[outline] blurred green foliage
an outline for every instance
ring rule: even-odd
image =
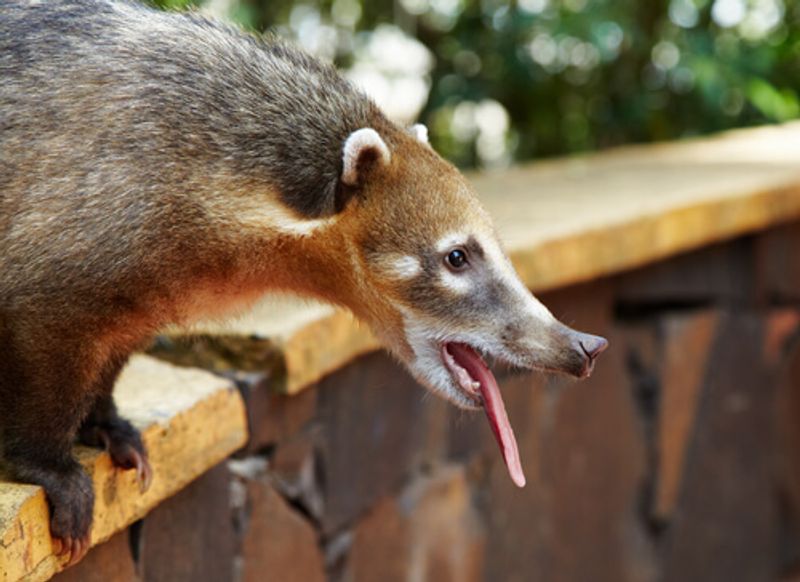
[[[429,125],[434,147],[461,166],[481,165],[476,133],[458,131],[459,104],[497,101],[508,113],[508,128],[502,136],[507,161],[563,154],[634,142],[672,139],[736,127],[789,120],[800,115],[800,0],[518,0],[514,2],[495,0],[323,0],[303,4],[288,0],[229,0],[226,13],[245,27],[257,30],[275,28],[290,36],[293,29],[286,24],[303,12],[336,30],[335,60],[345,68],[354,62],[353,41],[384,23],[394,24],[423,43],[434,54],[435,64],[429,74],[430,91],[420,119]],[[186,8],[188,0],[157,0],[166,8]]]

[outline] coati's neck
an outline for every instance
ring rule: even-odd
[[[323,235],[294,237],[280,236],[272,239],[266,252],[259,253],[258,270],[253,272],[265,290],[286,291],[339,304],[352,305],[354,297],[358,294],[363,284],[361,280],[361,263],[358,257],[358,252],[346,238],[333,229]]]

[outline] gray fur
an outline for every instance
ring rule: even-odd
[[[192,14],[161,13],[133,3],[98,0],[51,0],[40,2],[0,1],[0,146],[3,152],[0,189],[7,190],[9,182],[35,159],[39,168],[70,182],[70,190],[97,189],[91,180],[104,180],[107,190],[128,189],[130,181],[170,189],[186,178],[165,176],[164,166],[203,166],[202,173],[217,164],[256,181],[277,185],[285,202],[304,216],[315,217],[333,214],[341,162],[341,144],[352,131],[371,124],[382,117],[374,105],[330,67],[275,39],[265,41]],[[126,184],[107,184],[108,175],[122,175]],[[129,164],[122,173],[119,164]]]

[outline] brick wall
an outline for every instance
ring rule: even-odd
[[[428,580],[437,581],[745,581],[800,580],[800,223],[711,247],[615,277],[542,295],[555,315],[578,328],[608,336],[612,344],[589,381],[579,382],[508,370],[498,371],[529,483],[520,491],[509,481],[484,416],[465,414],[424,393],[391,358],[381,353],[365,356],[295,397],[270,395],[268,380],[249,373],[238,378],[249,407],[252,440],[237,458],[215,468],[134,526],[93,550],[81,564],[58,576],[57,580],[361,581]]]

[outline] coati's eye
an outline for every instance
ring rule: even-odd
[[[466,252],[462,248],[457,248],[452,250],[447,254],[446,258],[446,262],[449,267],[454,270],[461,270],[468,264]]]

